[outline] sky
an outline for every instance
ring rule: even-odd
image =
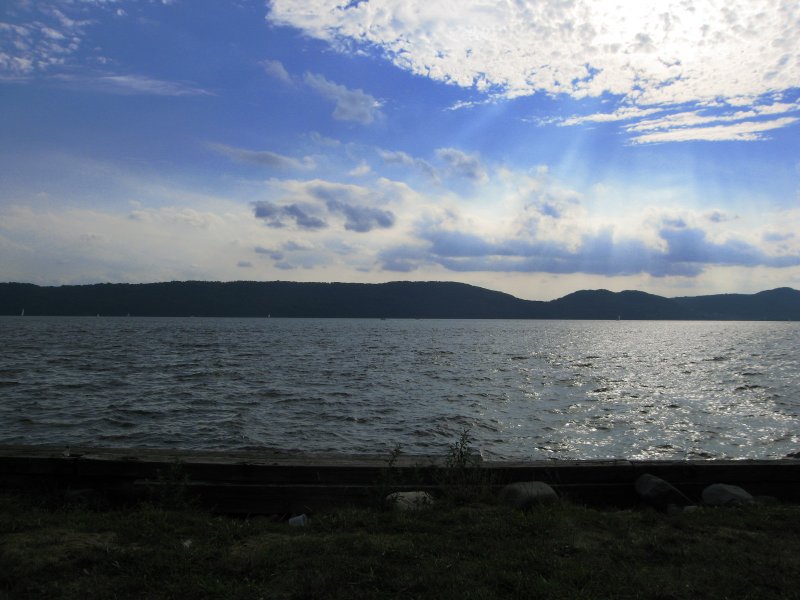
[[[636,289],[667,296],[759,291],[784,286],[800,288],[800,4],[795,0],[298,0],[5,0],[0,7],[0,279],[49,285],[184,280],[260,280],[375,282],[403,280],[461,281],[530,299],[549,300],[580,289]]]

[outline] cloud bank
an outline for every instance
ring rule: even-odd
[[[631,131],[635,143],[699,140],[762,140],[766,132],[794,124],[798,117],[773,115],[798,112],[798,105],[781,100],[800,86],[800,53],[796,41],[800,32],[800,7],[792,0],[731,0],[722,4],[708,0],[664,0],[623,3],[595,0],[489,3],[478,0],[463,0],[454,11],[449,5],[421,0],[376,0],[343,4],[336,0],[272,0],[267,18],[273,23],[297,28],[310,36],[327,41],[342,52],[374,52],[404,70],[433,80],[477,90],[498,100],[543,93],[576,99],[613,98],[612,110],[590,117],[564,120],[564,124],[642,117],[655,109],[688,116],[696,109],[708,110],[713,125],[660,121],[650,132]],[[747,117],[737,114],[741,106],[758,105],[760,113]]]
[[[788,284],[800,275],[800,209],[765,210],[756,218],[717,208],[661,207],[654,193],[653,202],[630,206],[623,219],[596,212],[597,198],[574,190],[548,173],[548,168],[512,171],[481,160],[477,170],[486,180],[459,195],[433,184],[423,192],[405,183],[371,175],[360,179],[359,185],[322,179],[271,179],[261,184],[260,198],[248,204],[156,187],[146,180],[135,183],[141,197],[149,189],[152,199],[175,198],[174,205],[155,208],[137,203],[123,216],[104,209],[44,207],[38,210],[11,205],[0,208],[0,246],[7,264],[6,278],[52,283],[119,280],[138,281],[168,278],[236,279],[244,268],[256,278],[278,278],[286,271],[303,280],[377,281],[398,278],[467,280],[502,289],[495,279],[548,277],[577,282],[594,281],[605,288],[615,281],[650,281],[650,290],[683,284],[682,294],[722,269],[734,270],[751,281],[760,273],[759,288]],[[81,271],[64,280],[64,265],[83,264]],[[415,168],[416,158],[407,154],[400,165]],[[374,149],[375,161],[385,151]]]

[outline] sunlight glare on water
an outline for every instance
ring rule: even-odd
[[[48,444],[229,450],[242,449],[316,453],[325,452],[385,454],[397,445],[407,454],[440,454],[467,427],[484,458],[777,458],[800,449],[798,323],[760,322],[248,319],[42,318],[0,318],[4,346],[0,358],[0,443]]]

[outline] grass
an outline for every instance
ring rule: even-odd
[[[446,505],[412,514],[351,508],[314,516],[306,527],[295,527],[263,517],[243,519],[212,515],[191,507],[176,508],[152,503],[117,509],[61,504],[20,495],[0,494],[0,599],[185,598],[199,599],[346,598],[647,598],[670,599],[721,598],[798,598],[800,587],[800,506],[778,505],[701,510],[669,516],[649,510],[602,511],[566,503],[546,506],[524,513],[491,504]]]

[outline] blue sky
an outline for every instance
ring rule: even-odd
[[[0,11],[0,280],[49,284],[199,279],[329,281],[458,280],[534,299],[551,299],[582,288],[639,289],[668,296],[751,291],[800,284],[800,10],[796,1],[620,0],[459,1],[377,0],[346,2],[319,0],[230,1],[7,0]]]

